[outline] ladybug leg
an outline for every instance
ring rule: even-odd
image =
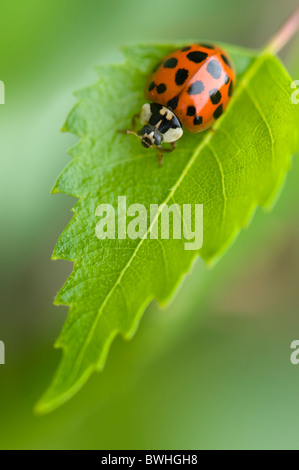
[[[163,155],[161,151],[161,147],[155,146],[156,152],[157,150],[158,158],[159,166],[161,167],[163,163]]]
[[[163,148],[163,152],[168,153],[169,153],[175,150],[176,148],[177,143],[176,141],[171,143],[171,148]]]
[[[175,150],[177,143],[178,142],[172,142],[171,144],[171,148],[164,148],[161,146],[155,146],[156,152],[157,150],[159,165],[162,166],[163,162],[163,153],[169,153]]]
[[[216,130],[214,127],[210,127],[210,131],[214,133],[214,134],[218,134],[217,128]]]

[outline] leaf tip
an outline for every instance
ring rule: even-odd
[[[35,416],[41,417],[46,415],[54,411],[61,405],[60,401],[58,397],[53,399],[50,394],[51,392],[51,388],[50,386],[39,399],[36,403],[33,408],[33,412]]]
[[[59,297],[59,295],[58,293],[54,299],[53,304],[55,306],[60,306],[62,305]]]
[[[37,402],[33,409],[34,416],[35,415],[39,417],[43,416],[43,415],[47,414],[47,412],[43,404],[42,400],[41,400]]]
[[[59,259],[60,259],[57,253],[56,252],[55,248],[51,256],[51,260],[55,261]]]
[[[48,391],[46,391],[44,395],[39,399],[33,408],[33,412],[36,416],[41,417],[51,413],[51,412],[55,411],[58,407],[62,405],[64,403],[60,403],[60,400],[56,400],[50,399],[48,397]]]
[[[52,194],[58,194],[60,191],[58,185],[57,187],[57,183],[55,183],[55,184],[52,188],[50,192]]]
[[[60,130],[62,132],[68,132],[69,130],[69,128],[66,121],[62,126]]]

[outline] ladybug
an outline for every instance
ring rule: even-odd
[[[133,134],[140,138],[142,145],[146,148],[154,147],[158,152],[160,163],[162,160],[162,152],[169,152],[175,149],[177,140],[181,138],[183,134],[182,126],[192,133],[200,132],[209,128],[224,112],[232,95],[235,83],[235,74],[233,65],[227,53],[218,46],[203,44],[193,44],[175,51],[168,55],[155,68],[147,82],[145,90],[145,98],[151,102],[143,105],[140,113],[133,117],[133,130],[124,131],[129,134]],[[143,128],[136,134],[136,118],[138,116]],[[162,148],[161,143],[171,143],[171,148]]]

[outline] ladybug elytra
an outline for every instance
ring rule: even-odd
[[[140,114],[133,117],[133,131],[125,131],[138,136],[145,148],[155,147],[158,152],[161,161],[162,153],[174,150],[177,141],[183,134],[182,125],[191,132],[200,132],[210,127],[224,112],[232,95],[235,83],[235,73],[230,59],[225,51],[217,46],[201,44],[195,44],[181,48],[169,54],[155,68],[146,85],[145,98],[151,102],[143,105]],[[144,127],[136,134],[136,116]],[[162,148],[161,143],[171,143],[171,148]]]

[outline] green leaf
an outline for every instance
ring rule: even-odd
[[[74,209],[74,216],[58,241],[52,258],[74,261],[74,270],[57,296],[56,304],[70,305],[68,317],[55,347],[63,348],[63,358],[51,385],[37,406],[38,413],[49,412],[65,402],[78,391],[94,370],[102,369],[112,340],[119,334],[129,339],[135,331],[144,309],[153,298],[163,305],[168,301],[198,255],[210,264],[224,252],[242,227],[246,226],[257,206],[269,207],[282,184],[290,165],[291,155],[299,148],[299,107],[291,103],[291,79],[278,59],[266,52],[261,54],[225,45],[234,62],[237,73],[237,87],[228,109],[215,125],[215,132],[207,131],[200,134],[185,133],[174,153],[164,156],[163,168],[158,167],[155,150],[144,150],[136,137],[117,134],[117,129],[130,128],[132,116],[139,111],[144,101],[143,90],[148,73],[159,59],[178,46],[139,46],[125,49],[126,61],[122,64],[102,66],[97,69],[99,77],[98,83],[77,93],[78,102],[68,116],[64,129],[80,137],[78,144],[71,150],[72,160],[59,177],[53,189],[80,198]],[[95,227],[99,219],[95,215],[96,207],[102,203],[111,203],[116,209],[119,194],[127,196],[127,204],[140,203],[149,208],[149,204],[203,204],[204,216],[204,243],[200,252],[184,250],[185,240],[161,240],[145,239],[99,240],[95,235]],[[160,213],[155,223],[159,222]]]

